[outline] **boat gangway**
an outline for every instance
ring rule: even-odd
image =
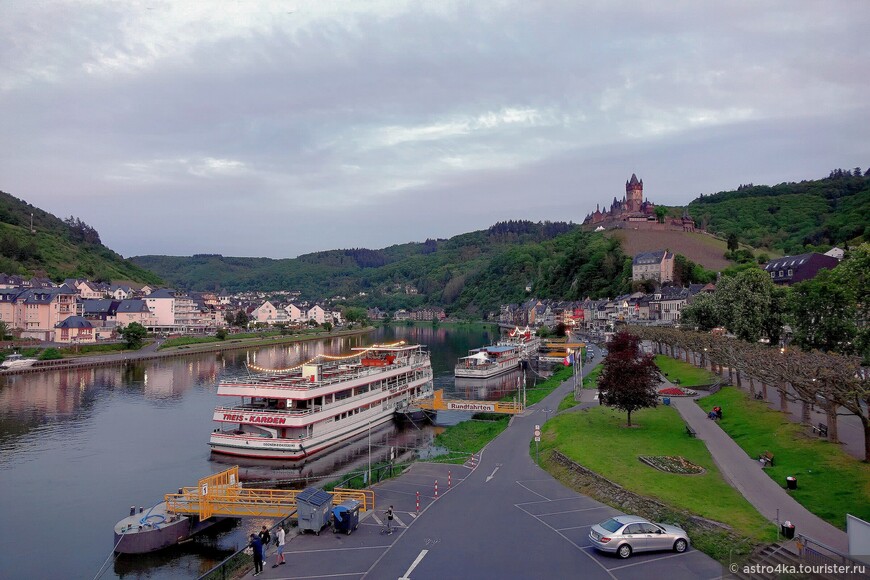
[[[435,411],[442,410],[466,411],[508,414],[516,414],[521,413],[524,409],[522,403],[516,402],[476,400],[466,400],[444,399],[443,394],[443,389],[439,389],[434,392],[432,397],[413,400],[412,405],[418,406],[422,409]]]
[[[221,472],[200,479],[197,486],[181,488],[178,493],[164,495],[168,512],[181,515],[197,515],[201,521],[214,516],[249,517],[286,517],[296,514],[296,496],[303,490],[259,489],[242,487],[238,474],[238,465]],[[331,491],[335,505],[350,498],[359,501],[361,510],[365,511],[374,510],[374,492],[370,490],[356,490],[337,488]]]

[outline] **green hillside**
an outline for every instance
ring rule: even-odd
[[[0,272],[25,276],[46,276],[57,282],[69,277],[85,277],[95,281],[119,281],[158,284],[162,282],[159,277],[135,264],[102,245],[97,231],[80,220],[72,217],[63,220],[6,193],[0,191]]]
[[[584,233],[573,223],[512,221],[497,224],[488,229],[444,239],[392,246],[381,250],[353,249],[313,253],[293,259],[234,258],[217,255],[198,255],[191,257],[145,256],[131,258],[139,265],[158,273],[174,286],[196,290],[298,290],[307,298],[344,296],[349,303],[392,309],[430,304],[444,306],[451,310],[479,314],[497,309],[500,304],[525,299],[527,285],[532,284],[535,296],[559,298],[607,295],[619,288],[627,288],[630,275],[618,243],[609,241],[599,234]]]
[[[701,196],[688,205],[689,212],[699,225],[723,237],[736,233],[740,242],[756,247],[772,248],[788,255],[817,250],[825,251],[836,245],[856,245],[870,238],[870,175],[861,175],[859,167],[854,170],[833,170],[827,178],[796,183],[784,183],[773,186],[742,185],[736,190]]]

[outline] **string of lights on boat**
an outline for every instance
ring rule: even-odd
[[[361,350],[353,354],[341,356],[319,354],[308,360],[291,367],[277,369],[273,369],[262,367],[249,363],[246,365],[249,369],[257,372],[272,373],[285,373],[302,368],[304,365],[312,363],[320,359],[335,361],[346,360],[360,357],[370,351],[385,348],[393,348],[405,345],[404,340],[398,342],[389,344],[376,344]]]

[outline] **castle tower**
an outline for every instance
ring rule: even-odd
[[[636,175],[633,173],[630,180],[626,182],[626,209],[630,212],[640,212],[643,201],[643,181],[637,179]]]

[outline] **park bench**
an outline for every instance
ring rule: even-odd
[[[828,426],[825,424],[820,422],[817,426],[812,426],[813,432],[818,433],[820,437],[828,437]]]
[[[755,399],[758,400],[763,400],[764,398],[763,394],[760,392],[756,392],[754,396]]]
[[[696,431],[688,424],[685,425],[685,426],[687,434],[691,437],[696,437]]]
[[[766,451],[759,456],[759,460],[762,464],[762,467],[772,466],[774,462],[774,456],[770,451]]]

